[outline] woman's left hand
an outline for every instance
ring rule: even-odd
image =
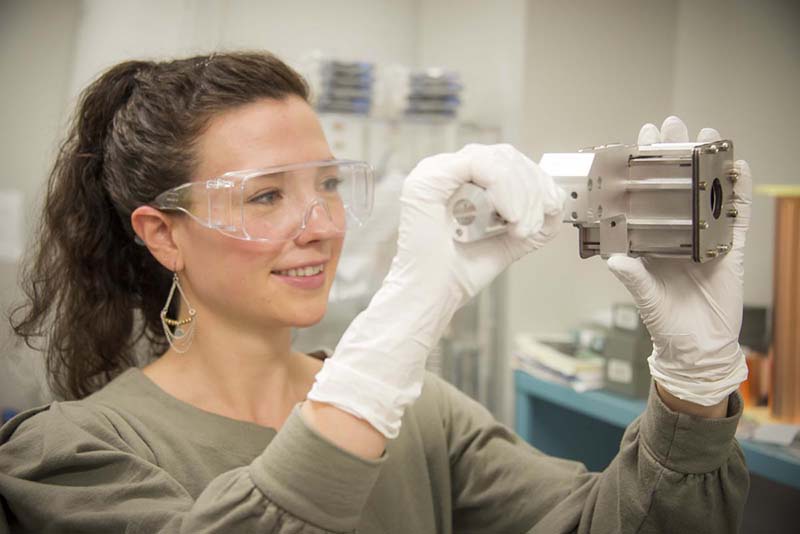
[[[748,164],[741,160],[734,163],[738,175],[728,209],[733,208],[739,212],[734,221],[733,248],[724,256],[704,263],[696,263],[674,259],[632,258],[625,256],[614,256],[608,259],[608,268],[629,290],[652,337],[653,351],[648,360],[651,373],[660,389],[684,401],[708,407],[721,404],[747,377],[745,358],[738,342],[743,310],[743,264],[745,240],[751,214],[752,182]],[[639,144],[688,142],[687,127],[676,117],[669,117],[664,122],[660,131],[652,124],[643,125],[638,140]],[[700,131],[697,142],[711,142],[721,139],[717,130],[707,128]]]

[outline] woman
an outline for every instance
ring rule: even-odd
[[[292,353],[290,328],[313,325],[323,317],[348,221],[356,221],[369,210],[370,175],[364,163],[335,161],[310,105],[305,82],[287,66],[268,54],[231,53],[162,63],[130,62],[111,68],[84,92],[71,133],[60,153],[50,180],[38,253],[28,278],[29,303],[14,328],[27,340],[45,335],[49,368],[56,391],[67,400],[25,412],[7,424],[0,435],[1,532],[495,532],[727,532],[736,530],[747,486],[747,472],[733,434],[741,408],[728,383],[696,403],[676,398],[664,388],[681,376],[672,365],[652,392],[646,413],[627,430],[619,455],[604,473],[588,473],[581,464],[543,456],[493,420],[487,411],[423,369],[426,357],[454,312],[512,262],[549,241],[560,225],[563,194],[548,176],[510,146],[475,146],[422,161],[404,183],[398,250],[389,275],[367,309],[350,326],[332,356]],[[508,234],[465,247],[453,243],[446,217],[446,200],[469,179],[483,186],[512,228]],[[643,292],[641,281],[655,276],[669,290],[668,276],[626,257],[611,268],[632,290],[651,329],[660,324],[658,303],[672,301]],[[154,357],[142,370],[136,367],[138,352]],[[674,120],[659,132],[647,127],[642,135],[666,135]],[[717,278],[728,276],[724,262],[717,262]]]

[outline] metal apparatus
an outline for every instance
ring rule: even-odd
[[[705,262],[729,251],[732,246],[732,223],[737,214],[732,202],[733,184],[738,177],[733,166],[733,143],[729,139],[711,143],[679,143],[644,145],[605,145],[584,149],[576,153],[544,153],[540,163],[541,168],[552,176],[568,195],[564,221],[578,228],[580,257],[586,258],[599,254],[604,258],[619,253],[634,256],[690,257],[694,262]],[[449,208],[455,222],[454,239],[460,242],[471,242],[504,232],[508,226],[491,206],[482,188],[470,183],[459,189],[451,200]]]

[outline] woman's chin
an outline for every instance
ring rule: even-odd
[[[294,327],[299,328],[305,328],[313,326],[319,323],[324,318],[326,310],[326,307],[319,310],[303,310],[303,312],[294,314],[288,322]]]
[[[319,323],[322,319],[321,317],[315,320],[297,320],[292,322],[290,326],[297,328],[308,328],[313,326]]]

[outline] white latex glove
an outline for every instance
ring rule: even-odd
[[[457,309],[486,286],[514,261],[551,240],[560,228],[565,194],[536,164],[509,145],[469,145],[458,152],[429,157],[419,163],[405,181],[401,196],[401,215],[397,252],[388,275],[365,311],[356,318],[344,334],[333,355],[325,361],[307,398],[315,401],[328,403],[366,420],[387,438],[393,438],[398,434],[404,409],[420,395],[424,375],[425,361]],[[455,224],[447,212],[448,201],[460,186],[470,181],[484,187],[498,212],[510,225],[508,233],[464,245],[453,240]]]
[[[750,169],[745,161],[739,160],[734,165],[740,176],[734,185],[733,201],[738,213],[735,223],[732,250],[722,257],[700,264],[685,260],[673,259],[632,258],[625,256],[614,256],[608,259],[608,267],[632,294],[653,341],[653,351],[648,361],[652,376],[659,385],[678,398],[705,406],[719,404],[747,378],[745,358],[738,342],[743,310],[743,262],[745,241],[751,213],[752,185]],[[672,115],[665,120],[660,131],[652,124],[644,125],[639,134],[638,144],[688,142],[688,133],[685,124]],[[698,143],[720,140],[719,132],[705,127],[698,135]]]

